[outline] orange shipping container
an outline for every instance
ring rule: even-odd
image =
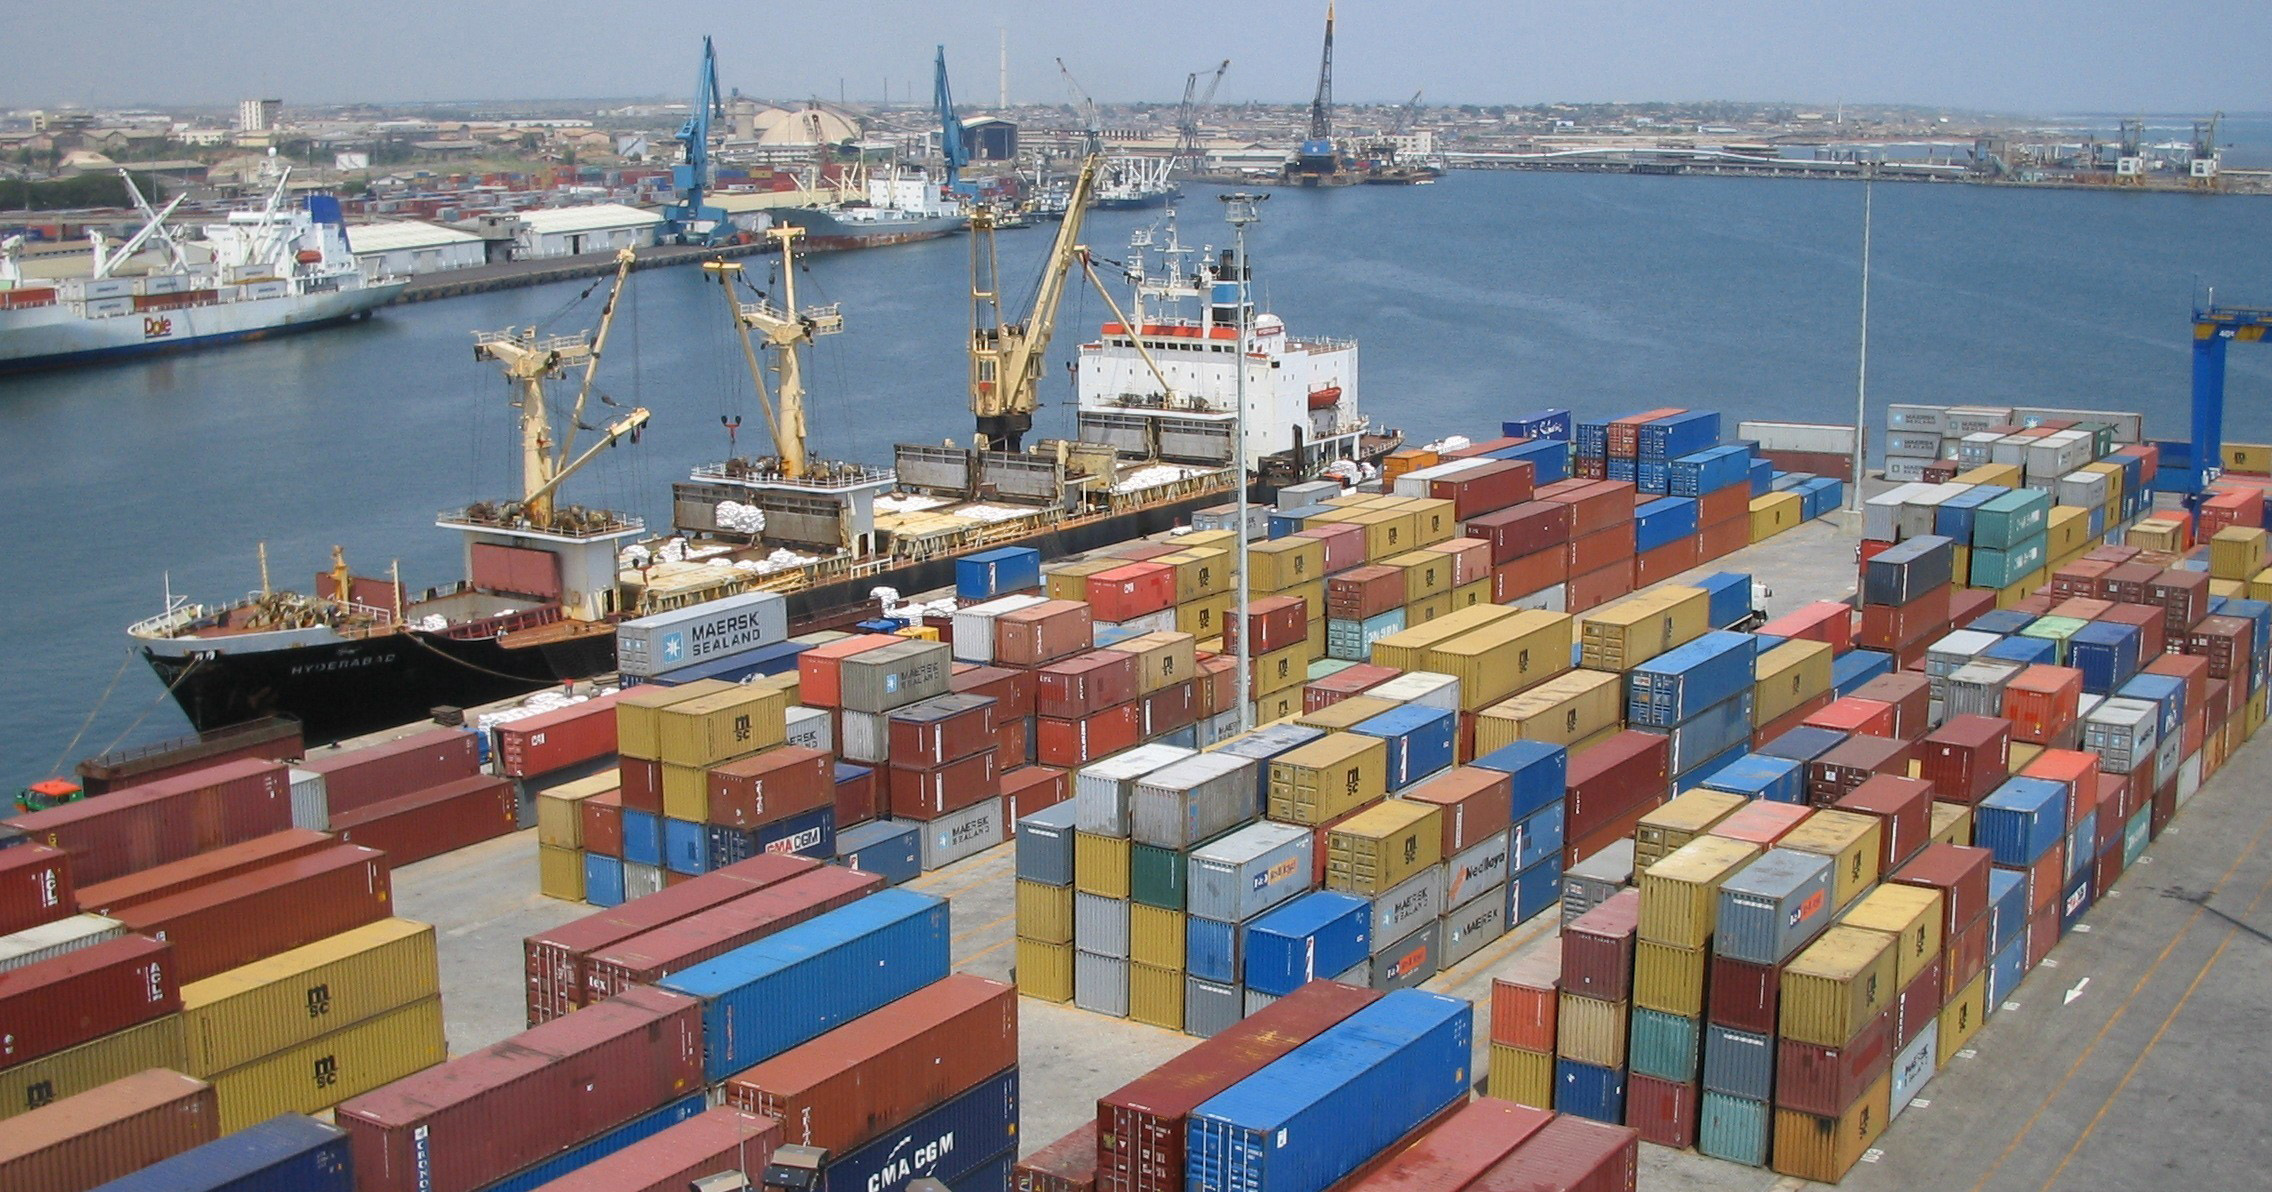
[[[864,634],[822,644],[798,655],[799,681],[798,701],[805,706],[835,708],[840,700],[840,666],[842,659],[862,652],[900,643],[904,639],[884,634]]]

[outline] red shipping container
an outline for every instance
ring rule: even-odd
[[[1327,523],[1297,531],[1292,537],[1317,539],[1323,543],[1324,569],[1329,575],[1361,566],[1365,563],[1367,550],[1364,527],[1348,523]]]
[[[1994,591],[1982,589],[1960,588],[1952,592],[1950,599],[1950,618],[1953,627],[1960,628],[1968,627],[1980,617],[1995,609],[1997,595]]]
[[[1462,537],[1448,540],[1422,549],[1452,557],[1452,584],[1456,587],[1465,585],[1490,578],[1493,564],[1488,541],[1478,538]]]
[[[1094,1192],[1097,1181],[1098,1129],[1096,1121],[1091,1117],[1070,1132],[1014,1165],[1010,1186],[1011,1192]]]
[[[2141,559],[2116,566],[2101,577],[2101,589],[2098,596],[2119,603],[2144,605],[2161,608],[2166,617],[2166,608],[2147,598],[2146,588],[2160,573],[2161,567]]]
[[[1635,553],[1634,523],[1626,522],[1572,538],[1565,548],[1566,565],[1572,576],[1589,573],[1631,558]]]
[[[337,1124],[347,1133],[359,1192],[469,1192],[703,1086],[700,1004],[696,999],[643,986],[606,1002],[351,1099],[336,1109]]]
[[[136,906],[114,915],[131,932],[160,936],[173,945],[173,977],[185,985],[392,915],[389,862],[378,850],[343,843],[332,848]]]
[[[807,858],[769,853],[714,870],[692,881],[524,938],[524,971],[528,995],[529,1020],[532,1026],[565,1015],[582,1004],[585,959],[596,951],[819,867],[819,862]]]
[[[1572,838],[1586,836],[1634,807],[1653,808],[1670,798],[1668,766],[1669,737],[1627,729],[1568,760],[1566,779],[1565,833]]]
[[[618,761],[619,787],[621,806],[658,815],[662,814],[661,762],[652,760],[620,757]]]
[[[2112,623],[2136,626],[2140,632],[2140,656],[2142,661],[2150,661],[2162,655],[2169,647],[2170,639],[2166,631],[2166,610],[2147,604],[2118,603],[2112,605],[2101,619]]]
[[[1187,681],[1169,686],[1141,697],[1136,701],[1140,715],[1139,731],[1142,738],[1149,740],[1191,725],[1200,717],[1193,683]]]
[[[2004,692],[2003,715],[2010,723],[2010,739],[2037,744],[2051,744],[2077,718],[2082,690],[2082,673],[2072,668],[2038,664],[2026,667],[2009,681]]]
[[[1250,603],[1244,616],[1234,614],[1225,618],[1223,626],[1223,650],[1234,654],[1243,633],[1250,642],[1249,651],[1253,654],[1267,653],[1299,643],[1306,638],[1308,623],[1306,602],[1299,597],[1267,596],[1255,599]]]
[[[2066,598],[2058,601],[2048,615],[2059,616],[2088,621],[2100,619],[2113,607],[2112,602],[2086,595],[2066,594]],[[2053,594],[2060,595],[2055,585]]]
[[[1856,641],[1868,648],[1895,651],[1923,640],[1942,636],[1948,628],[1949,588],[1939,587],[1921,594],[1910,604],[1898,606],[1867,604],[1862,607],[1861,627]]]
[[[1637,553],[1635,557],[1635,588],[1644,588],[1674,577],[1698,565],[1700,559],[1698,538],[1686,537],[1649,551]]]
[[[797,655],[799,674],[798,703],[808,707],[836,708],[839,704],[841,695],[841,663],[844,658],[901,642],[907,639],[885,634],[863,634],[821,644]]]
[[[1459,766],[1401,792],[1401,799],[1442,807],[1442,855],[1448,859],[1490,837],[1505,832],[1511,824],[1512,778],[1506,772]]]
[[[2204,539],[2225,528],[2261,528],[2263,495],[2261,489],[2250,487],[2217,492],[2201,502],[2201,535]]]
[[[77,896],[78,909],[83,912],[107,914],[334,846],[336,838],[326,833],[302,829],[292,829],[80,889]],[[0,850],[0,868],[4,868],[6,858],[26,849]]]
[[[1495,566],[1492,577],[1493,603],[1510,603],[1568,581],[1568,568],[1562,547],[1550,547],[1537,552],[1521,556]]]
[[[604,793],[582,800],[578,808],[581,820],[582,838],[586,851],[605,856],[620,857],[622,849],[621,817],[623,808],[622,792],[618,790]]]
[[[778,883],[749,890],[726,902],[592,952],[585,960],[582,1004],[590,1006],[638,985],[647,985],[858,900],[884,887],[881,876],[840,866],[826,865]]]
[[[974,666],[954,673],[950,678],[950,690],[955,693],[983,696],[996,700],[995,713],[997,720],[1029,718],[1035,714],[1035,679],[1032,671],[990,666]]]
[[[823,751],[793,744],[714,766],[707,773],[707,823],[746,829],[771,823],[833,804],[837,796],[833,756]]]
[[[1606,476],[1606,462],[1604,458],[1573,455],[1570,461],[1570,473],[1573,478],[1587,480],[1600,480]]]
[[[1933,842],[1887,879],[1895,883],[1937,889],[1943,893],[1944,941],[1952,940],[1988,908],[1988,878],[1992,855],[1987,849]]]
[[[1205,718],[1232,710],[1238,702],[1238,666],[1235,657],[1211,654],[1197,658],[1198,676],[1194,682],[1195,706],[1200,717]]]
[[[714,1108],[576,1169],[543,1185],[544,1192],[684,1192],[696,1179],[729,1171],[762,1173],[781,1140],[780,1122],[729,1108]]]
[[[1035,728],[1036,760],[1042,764],[1068,768],[1077,767],[1133,746],[1140,740],[1141,716],[1139,707],[1132,701],[1075,720],[1050,717],[1037,717]]]
[[[1096,620],[1111,623],[1128,621],[1173,607],[1176,593],[1174,567],[1157,563],[1135,562],[1088,576],[1086,597]]]
[[[1401,672],[1396,669],[1367,663],[1359,663],[1308,683],[1304,689],[1304,713],[1315,712],[1398,676]]]
[[[81,762],[75,774],[86,795],[114,793],[162,779],[181,776],[228,762],[250,759],[291,763],[306,752],[298,723],[271,718],[216,731],[212,740],[192,737],[178,739],[178,744],[157,747],[152,753],[129,748],[122,762],[106,763],[97,758]]]
[[[998,723],[992,742],[998,759],[1005,767],[1026,764],[1031,760],[1032,723],[1030,718],[1017,718]]]
[[[1812,814],[1812,808],[1802,805],[1755,800],[1740,807],[1711,828],[1708,834],[1755,844],[1763,849],[1768,848]]]
[[[1627,838],[1636,833],[1640,820],[1655,808],[1643,802],[1614,817],[1607,825],[1579,837],[1566,837],[1562,852],[1563,866],[1566,870]]]
[[[1834,809],[1875,816],[1881,821],[1880,874],[1892,872],[1930,839],[1931,811],[1933,786],[1927,781],[1894,774],[1874,774],[1833,803]]]
[[[117,792],[0,820],[23,831],[29,841],[70,853],[72,880],[78,884],[92,884],[292,827],[287,768],[277,762],[240,760],[142,784]]]
[[[2142,553],[2140,548],[2117,543],[2107,543],[2093,548],[2084,555],[2084,559],[2096,561],[2104,561],[2117,566],[2133,561]]]
[[[94,1188],[219,1138],[219,1115],[215,1091],[206,1082],[164,1069],[149,1069],[45,1105],[11,1119],[0,1137],[0,1186],[25,1192]]]
[[[1805,700],[1780,716],[1755,730],[1752,735],[1752,745],[1753,749],[1772,741],[1794,728],[1801,727],[1809,717],[1829,704],[1831,697],[1829,692],[1821,692]]]
[[[2045,749],[2020,770],[2021,775],[2057,782],[2066,792],[2065,803],[2068,829],[2075,827],[2082,816],[2095,808],[2097,797],[2098,756],[2092,753],[2063,749]]]
[[[1573,613],[1586,611],[1634,591],[1632,564],[1629,558],[1598,570],[1581,574],[1573,573],[1567,582],[1568,586],[1565,596],[1565,611]]]
[[[990,749],[939,767],[922,770],[891,765],[888,772],[888,812],[894,818],[926,821],[1000,796],[1000,773],[994,751]]]
[[[1779,1042],[1774,1090],[1777,1108],[1789,1108],[1826,1117],[1837,1117],[1891,1066],[1894,1029],[1891,1011],[1881,1011],[1849,1042],[1835,1049],[1784,1038]]]
[[[1640,425],[1688,412],[1684,408],[1664,407],[1638,414],[1612,420],[1606,424],[1606,439],[1608,455],[1614,458],[1632,458],[1638,455],[1638,433]]]
[[[1533,949],[1518,956],[1504,972],[1493,977],[1490,1010],[1491,1042],[1546,1053],[1555,1051],[1562,961],[1557,949]]]
[[[2210,678],[2247,681],[2253,628],[2249,622],[2230,616],[2204,617],[2183,639],[2183,653],[2200,656],[2207,660],[2207,672]],[[84,875],[75,867],[74,874],[84,880]],[[24,818],[10,822],[24,824]]]
[[[1070,720],[1135,699],[1140,686],[1140,664],[1135,655],[1108,650],[1096,650],[1047,665],[1035,672],[1037,715]]]
[[[1562,992],[1620,1003],[1630,998],[1640,898],[1639,890],[1627,888],[1564,925],[1560,938]]]
[[[1751,963],[1715,954],[1710,958],[1707,988],[1706,1017],[1710,1022],[1750,1033],[1773,1036],[1778,1032],[1780,966]]]
[[[1489,541],[1494,565],[1503,564],[1522,556],[1557,549],[1570,539],[1574,507],[1566,503],[1532,500],[1508,508],[1468,519],[1463,528],[1464,535]]]
[[[959,972],[731,1077],[722,1088],[723,1103],[784,1122],[786,1143],[824,1148],[839,1154],[898,1127],[1018,1062],[1018,1007],[1015,986]]]
[[[1565,1114],[1559,1115],[1463,1192],[1632,1192],[1636,1188],[1639,1132]]]
[[[2056,907],[2062,894],[2065,875],[2065,843],[2054,846],[2024,870],[2030,911]]]
[[[1677,1149],[1685,1149],[1695,1144],[1699,1087],[1692,1083],[1671,1081],[1637,1072],[1628,1077],[1625,1122],[1645,1141]]]
[[[835,767],[831,779],[835,826],[838,831],[875,819],[880,809],[879,781],[873,769],[865,766],[847,764],[841,767]]]
[[[1934,784],[1938,800],[1974,804],[2004,782],[2009,775],[2009,722],[1999,718],[1967,714],[1953,717],[1917,744],[1916,759],[1919,763],[1919,775]]]
[[[1944,956],[1936,955],[1910,982],[1898,995],[1890,1012],[1894,1029],[1893,1049],[1896,1054],[1934,1021],[1944,1002],[1942,991],[1944,966]]]
[[[1538,500],[1567,505],[1571,508],[1570,534],[1573,539],[1633,521],[1635,486],[1627,481],[1591,480],[1587,481],[1564,481],[1539,489],[1536,495]]]
[[[1878,738],[1899,739],[1896,708],[1891,704],[1855,695],[1850,695],[1836,699],[1803,719],[1805,725],[1828,728],[1851,734],[1864,734]]]
[[[1463,1101],[1454,1101],[1423,1120],[1374,1155],[1360,1163],[1351,1171],[1327,1186],[1324,1192],[1357,1192],[1392,1160],[1443,1129],[1463,1107]]]
[[[0,1069],[12,1067],[178,1011],[180,976],[171,942],[132,935],[72,951],[39,963],[0,972],[0,1021],[9,1024],[0,1034]]]
[[[1807,763],[1806,776],[1810,799],[1817,807],[1827,807],[1874,775],[1885,774],[1906,776],[1914,747],[1910,743],[1880,736],[1852,735]]]
[[[27,844],[0,850],[0,935],[9,934],[74,914],[80,896],[75,894],[68,855],[60,850],[37,844]]]
[[[1401,569],[1378,565],[1367,565],[1355,568],[1343,574],[1329,576],[1326,581],[1326,608],[1329,619],[1364,620],[1404,606],[1405,593],[1404,578]],[[1306,608],[1304,629],[1306,633]]]
[[[2144,603],[2161,606],[2165,611],[2165,636],[2188,631],[2208,613],[2209,575],[2205,572],[2173,569],[2162,572],[2145,586]]]
[[[1060,768],[1034,765],[1004,771],[1001,780],[1002,792],[1005,808],[1005,824],[1010,834],[1015,835],[1018,820],[1022,817],[1063,802],[1072,796],[1071,772]]]
[[[1508,508],[1531,500],[1534,492],[1534,465],[1526,460],[1497,460],[1448,476],[1429,480],[1429,498],[1454,502],[1454,516],[1462,520],[1489,512]]]
[[[1479,1177],[1555,1118],[1554,1112],[1490,1097],[1455,1104],[1451,1116],[1407,1146],[1389,1147],[1371,1173],[1347,1186],[1363,1192],[1438,1192],[1460,1188]]]
[[[1721,528],[1740,522],[1744,527],[1744,544],[1748,546],[1750,489],[1747,482],[1738,482],[1698,497],[1698,525],[1705,529]]]
[[[1191,1110],[1381,998],[1378,992],[1317,979],[1097,1101],[1098,1143],[1097,1186],[1100,1192],[1184,1192],[1186,1125]]]
[[[331,817],[330,829],[341,841],[385,852],[389,865],[406,865],[514,832],[519,826],[516,786],[510,779],[476,776],[374,803]]]
[[[615,703],[622,693],[621,689],[572,705],[499,725],[496,729],[498,772],[509,777],[530,777],[588,763],[615,753],[617,748]]]
[[[1946,938],[1942,959],[1944,1001],[1955,999],[1967,984],[1984,971],[1988,959],[1989,915],[1981,912],[1961,929]]]
[[[353,749],[331,747],[315,750],[297,765],[324,775],[327,807],[334,814],[479,773],[478,743],[473,733],[462,729],[436,728],[387,742]]]
[[[2212,680],[2209,674],[2207,659],[2201,656],[2185,654],[2166,654],[2151,658],[2141,669],[2144,673],[2179,678],[2185,683],[2185,704],[2187,708],[2209,708],[2213,715],[2227,711],[2221,701],[2212,701],[2210,697],[2211,682],[2226,684],[2228,680],[2220,679]]]

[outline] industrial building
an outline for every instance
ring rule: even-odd
[[[486,256],[483,238],[468,232],[423,221],[401,221],[351,226],[348,230],[349,245],[366,277],[393,276],[418,276],[482,265]]]
[[[660,214],[621,204],[598,204],[589,206],[525,211],[516,216],[523,225],[516,239],[514,259],[543,259],[650,246],[657,242],[657,230],[664,221]]]

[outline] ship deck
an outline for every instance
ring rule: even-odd
[[[2260,1028],[2272,1005],[2272,904],[2272,799],[2272,752],[2255,743],[2235,753],[2093,912],[2082,930],[2067,936],[1840,1185],[1857,1192],[2259,1186],[2272,1155],[2272,1114],[2255,1090],[2266,1052]],[[522,1029],[521,937],[590,912],[535,893],[536,837],[533,829],[401,869],[395,878],[399,913],[438,925],[449,1048],[460,1054]],[[1021,1002],[1022,1152],[1034,1151],[1078,1125],[1095,1098],[1196,1043],[1188,1036],[1027,999]],[[1006,979],[1014,958],[1013,850],[1005,845],[909,883],[951,900],[956,969]],[[1698,569],[1747,571],[1772,588],[1770,613],[1850,592],[1855,531],[1833,515]],[[1477,1081],[1485,1065],[1490,978],[1518,954],[1559,947],[1551,909],[1424,986],[1477,1002]],[[1642,1186],[1753,1192],[1808,1186],[1774,1173],[1644,1144]]]

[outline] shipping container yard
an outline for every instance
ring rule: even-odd
[[[778,597],[760,592],[620,626],[626,678],[304,752],[295,733],[265,730],[88,768],[0,826],[0,1186],[28,1188],[661,1191],[727,1169],[801,1192],[895,1192],[924,1177],[961,1192],[1246,1192],[2160,1186],[2173,1168],[2203,1188],[2261,1183],[2262,1133],[2242,1121],[2267,970],[2255,923],[2272,888],[2270,772],[2244,745],[2266,716],[2272,625],[2263,489],[2229,481],[2188,510],[2154,497],[2158,456],[2133,417],[2029,418],[2006,408],[1901,406],[1896,479],[1866,484],[1850,512],[1834,428],[1722,422],[1711,411],[1539,412],[1486,437],[1398,451],[1364,492],[1325,481],[1049,566],[1019,548],[963,559],[956,587],[843,631],[791,635]]]

